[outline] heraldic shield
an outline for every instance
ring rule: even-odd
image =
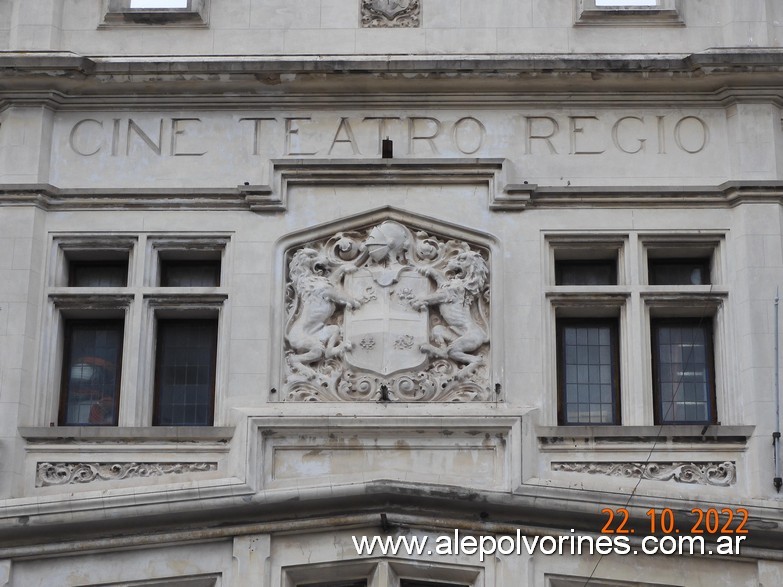
[[[427,307],[415,311],[411,304],[412,300],[430,294],[430,280],[408,268],[403,268],[397,279],[384,286],[384,272],[379,270],[363,269],[345,277],[345,287],[347,294],[363,302],[359,308],[346,313],[344,317],[345,338],[349,341],[352,350],[344,356],[349,365],[387,376],[400,371],[416,369],[424,365],[428,356],[421,351],[421,347],[428,342],[429,328]]]
[[[400,222],[388,220],[353,231],[340,232],[288,251],[285,308],[284,384],[283,395],[286,401],[487,401],[492,397],[489,374],[489,250],[465,241],[413,230]]]

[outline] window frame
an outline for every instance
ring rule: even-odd
[[[654,421],[654,425],[706,425],[718,423],[714,333],[714,326],[712,316],[697,318],[650,318],[651,355],[652,388]],[[698,326],[705,329],[705,357],[709,380],[708,398],[709,404],[709,420],[670,420],[664,421],[662,417],[661,395],[660,384],[658,375],[661,364],[660,359],[660,349],[657,343],[656,331],[668,325],[685,326]]]
[[[575,0],[575,26],[591,25],[604,26],[686,26],[681,17],[680,0],[657,0],[656,6],[597,6],[596,0]]]
[[[98,28],[118,28],[146,26],[167,27],[208,28],[209,0],[189,0],[186,8],[165,7],[157,8],[130,8],[131,0],[104,0],[103,18]]]
[[[619,318],[574,318],[558,317],[556,321],[556,343],[557,347],[556,356],[557,380],[557,419],[558,425],[567,426],[618,426],[622,424],[621,395],[621,379],[619,343],[620,331]],[[565,342],[564,329],[569,326],[609,326],[612,363],[612,422],[568,422],[566,417],[567,407],[565,388]]]

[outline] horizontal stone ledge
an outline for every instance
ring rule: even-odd
[[[536,428],[536,434],[541,444],[552,446],[561,445],[570,440],[577,440],[589,442],[618,443],[636,443],[671,442],[736,444],[744,446],[755,430],[755,426],[725,426],[717,424],[708,425],[668,425],[646,426],[544,426]]]
[[[447,55],[373,54],[357,56],[330,55],[262,56],[253,55],[227,56],[194,55],[189,56],[133,57],[90,57],[68,52],[0,52],[0,70],[13,70],[16,76],[27,70],[67,70],[89,73],[109,74],[116,73],[127,74],[149,72],[180,74],[187,73],[215,73],[226,74],[267,72],[301,73],[356,72],[466,72],[475,73],[520,72],[603,71],[623,73],[641,71],[697,71],[704,67],[712,69],[741,67],[746,69],[783,70],[783,50],[775,48],[754,49],[720,48],[697,53],[649,54],[611,54],[593,53],[571,54],[459,54]]]
[[[96,443],[101,442],[153,442],[157,441],[172,442],[218,442],[225,443],[231,440],[234,434],[234,427],[164,426],[144,427],[82,426],[52,426],[50,427],[22,427],[18,428],[20,436],[31,443],[86,442]]]

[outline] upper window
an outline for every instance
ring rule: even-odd
[[[107,0],[107,7],[101,27],[117,27],[147,25],[160,25],[180,27],[207,27],[208,0]]]
[[[687,259],[677,258],[650,258],[648,264],[649,285],[710,285],[710,259],[706,258]]]
[[[617,285],[617,264],[615,259],[610,260],[594,260],[556,261],[555,267],[556,279],[556,285]]]
[[[679,0],[576,0],[576,25],[615,25],[648,26],[666,25],[671,26],[683,26],[678,8]]]
[[[218,287],[220,283],[220,259],[189,260],[160,258],[160,287]]]

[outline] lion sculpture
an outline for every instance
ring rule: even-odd
[[[341,333],[338,325],[328,323],[335,311],[338,304],[351,309],[359,308],[361,302],[346,295],[339,289],[339,284],[344,274],[357,269],[352,265],[342,265],[328,276],[329,270],[329,260],[312,248],[302,248],[295,253],[289,264],[289,278],[294,291],[294,302],[289,314],[286,339],[293,352],[287,357],[293,370],[304,374],[309,378],[315,377],[315,372],[308,365],[323,358],[332,358],[350,350],[350,342],[340,342]]]
[[[463,251],[448,262],[444,272],[431,267],[421,268],[420,272],[436,282],[438,289],[430,295],[414,299],[411,304],[414,309],[420,310],[429,305],[436,305],[446,325],[435,325],[432,330],[432,337],[437,346],[425,344],[419,348],[428,355],[444,359],[449,358],[466,365],[454,376],[458,379],[463,379],[476,369],[483,359],[479,354],[472,354],[489,340],[486,332],[482,326],[476,322],[471,312],[472,303],[483,291],[488,274],[487,263],[477,251]]]

